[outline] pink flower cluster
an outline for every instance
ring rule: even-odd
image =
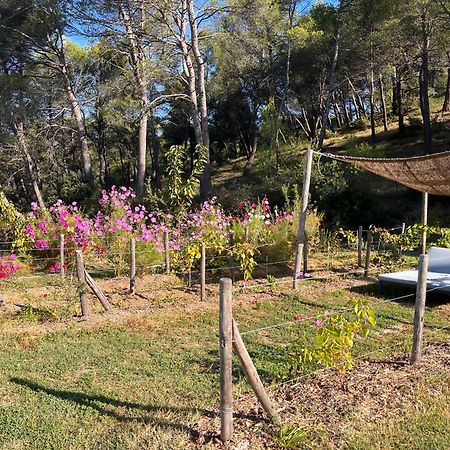
[[[5,279],[10,277],[14,275],[20,268],[20,264],[13,262],[17,259],[15,254],[10,254],[8,257],[4,256],[0,258],[0,279]]]
[[[123,241],[128,241],[129,237],[134,237],[138,240],[146,242],[155,242],[162,245],[162,233],[168,228],[164,225],[160,225],[160,217],[156,214],[148,211],[144,205],[139,204],[133,206],[132,201],[136,196],[132,188],[112,186],[111,191],[102,190],[101,195],[100,203],[102,210],[98,211],[93,222],[93,227],[98,238],[110,240],[113,235],[120,235]]]
[[[192,211],[188,212],[183,216],[178,225],[178,229],[171,229],[171,235],[174,241],[174,246],[179,248],[184,244],[194,241],[203,241],[213,246],[227,243],[229,239],[230,231],[230,225],[232,217],[226,214],[218,203],[216,197],[203,203],[199,211]]]
[[[61,269],[61,264],[60,262],[56,262],[55,264],[50,265],[48,269],[50,273],[56,273],[60,271]],[[63,265],[64,269],[67,269],[68,266],[65,262]]]
[[[25,232],[28,238],[34,242],[34,247],[38,250],[49,250],[51,241],[55,242],[54,247],[59,246],[59,238],[61,234],[64,234],[67,243],[79,248],[86,248],[89,244],[91,233],[91,221],[82,217],[75,201],[70,205],[65,205],[62,200],[58,200],[47,210],[42,211],[36,205],[32,204],[32,208],[33,212],[28,215],[28,223],[25,228]]]

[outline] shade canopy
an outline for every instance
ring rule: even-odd
[[[360,168],[367,170],[381,176],[398,182],[413,189],[431,194],[445,196],[450,196],[450,151],[423,156],[403,158],[388,158],[384,159],[342,156],[333,154],[321,153],[321,155],[349,163]]]

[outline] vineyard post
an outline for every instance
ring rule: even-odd
[[[295,256],[294,268],[293,283],[293,289],[297,289],[300,277],[301,271],[301,264],[303,257],[303,244],[298,242],[297,246],[297,250]]]
[[[405,233],[406,229],[406,223],[403,222],[401,228],[401,234],[403,235]]]
[[[301,206],[299,214],[299,221],[297,235],[297,245],[296,249],[294,273],[293,280],[294,288],[297,288],[296,278],[297,280],[300,270],[300,265],[303,258],[304,272],[307,270],[307,253],[305,252],[307,244],[306,226],[309,197],[309,192],[311,179],[313,156],[313,151],[309,148],[306,152],[305,166],[303,176],[303,181],[301,202]],[[302,250],[302,255],[298,254]]]
[[[204,242],[202,242],[201,247],[201,254],[200,275],[200,301],[204,301],[206,297],[206,247]]]
[[[248,380],[260,403],[274,424],[280,424],[280,417],[269,398],[251,358],[243,341],[236,323],[233,318],[233,347],[237,354]]]
[[[170,274],[171,268],[170,254],[169,237],[169,233],[167,229],[164,233],[164,239],[165,259],[165,266],[166,274]]]
[[[89,286],[91,290],[96,296],[100,301],[104,309],[107,311],[111,308],[111,306],[106,296],[96,284],[90,275],[86,270],[85,272],[85,276],[86,284]]]
[[[228,263],[230,268],[230,276],[233,283],[234,281],[234,267],[233,269],[234,264],[234,260],[232,254],[233,247],[234,243],[233,235],[230,235],[229,240],[230,251],[230,255],[228,259]]]
[[[232,346],[233,336],[232,313],[232,280],[228,278],[221,278],[220,283],[219,316],[219,336],[220,358],[220,407],[221,429],[220,437],[223,442],[227,442],[231,438],[233,431],[233,406],[232,383]]]
[[[412,351],[410,361],[412,365],[419,363],[421,358],[421,353],[423,337],[424,317],[426,298],[428,266],[428,255],[422,253],[419,258],[418,278],[417,285],[415,305],[414,323],[413,342]]]
[[[425,255],[426,251],[427,232],[426,228],[428,223],[428,193],[423,191],[422,196],[422,206],[421,223],[423,227],[422,230],[420,246],[420,253]]]
[[[363,228],[364,227],[360,226],[358,228],[358,242],[357,246],[358,256],[358,267],[362,267],[362,258],[363,238]]]
[[[368,277],[370,265],[371,250],[372,242],[373,238],[372,231],[369,230],[367,234],[366,253],[365,264],[364,273],[364,277]]]
[[[62,280],[64,280],[65,276],[65,266],[64,268],[65,262],[65,256],[64,252],[65,246],[65,238],[64,234],[61,234],[60,237],[60,275]]]
[[[78,288],[80,299],[81,308],[82,314],[82,319],[87,320],[89,313],[89,308],[87,296],[86,291],[86,284],[84,263],[82,250],[76,250],[76,264],[78,283]]]
[[[136,242],[134,237],[133,236],[130,240],[130,286],[129,293],[131,294],[135,294],[136,276],[136,257],[135,246]]]

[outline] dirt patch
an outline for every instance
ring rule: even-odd
[[[442,343],[430,344],[424,351],[420,366],[409,366],[407,355],[383,361],[360,361],[353,369],[343,373],[330,369],[323,370],[310,377],[293,384],[289,383],[269,391],[280,412],[283,423],[297,424],[315,429],[325,429],[327,448],[339,448],[344,430],[352,429],[355,418],[360,423],[375,422],[388,418],[399,416],[406,406],[418,406],[420,402],[416,395],[419,389],[437,389],[430,381],[430,376],[442,376],[450,378],[450,341]],[[193,448],[199,448],[214,441],[220,447],[226,449],[280,449],[276,441],[277,430],[269,424],[261,408],[252,395],[235,399],[235,412],[233,441],[226,445],[221,444],[216,435],[210,430],[220,430],[218,419],[201,419],[193,437]]]

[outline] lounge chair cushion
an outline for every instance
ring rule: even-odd
[[[429,251],[429,264],[427,278],[427,289],[434,289],[442,291],[450,292],[450,249],[437,247],[432,247]],[[418,270],[408,270],[397,272],[378,275],[378,278],[381,284],[389,284],[415,287],[417,284]]]

